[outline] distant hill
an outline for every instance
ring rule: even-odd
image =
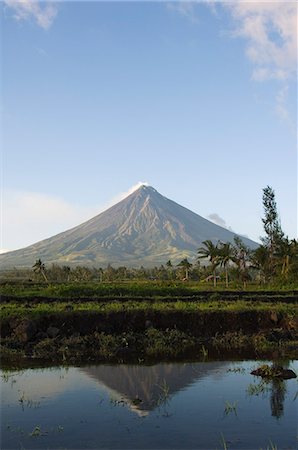
[[[105,266],[109,263],[116,266],[123,265],[128,266],[151,266],[166,263],[169,259],[175,264],[185,257],[192,259],[196,256],[198,248],[204,240],[210,239],[214,242],[233,242],[234,233],[209,221],[161,195],[152,187],[143,185],[123,200],[86,222],[76,227],[22,249],[0,255],[0,264],[1,268],[32,266],[38,257],[48,264],[54,263],[72,265],[82,265]],[[244,243],[251,248],[256,248],[258,244],[247,238],[240,236]]]

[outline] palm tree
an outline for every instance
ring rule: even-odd
[[[168,260],[166,264],[167,274],[168,272],[168,277],[169,279],[173,279],[174,272],[173,267],[171,260]]]
[[[45,265],[41,260],[40,258],[39,258],[32,267],[34,272],[37,274],[41,274],[46,282],[48,283],[48,280],[46,274],[46,270]]]
[[[250,259],[251,253],[251,251],[248,246],[246,246],[240,237],[236,236],[234,238],[234,260],[237,266],[239,271],[240,277],[242,279],[244,288],[246,288],[246,283],[249,278],[248,267],[248,263]]]
[[[290,241],[287,236],[281,240],[275,253],[276,265],[281,266],[281,273],[280,271],[282,277],[288,278],[289,270],[293,263],[297,262],[298,252],[298,242],[294,239]]]
[[[189,278],[189,270],[192,266],[192,265],[188,260],[187,258],[183,259],[177,266],[183,268],[185,271],[185,279],[188,280]]]
[[[171,260],[168,260],[166,264],[166,267],[170,269],[172,269],[173,265],[172,267],[172,263]]]
[[[206,247],[200,247],[198,250],[198,259],[209,258],[212,268],[214,282],[214,286],[216,286],[216,267],[218,266],[219,262],[219,248],[217,243],[215,246],[211,240],[206,240],[201,243]]]
[[[267,280],[267,276],[268,278],[270,273],[269,252],[266,246],[260,245],[258,248],[253,251],[250,258],[251,264],[251,268],[253,269],[257,269],[259,272],[259,277],[260,279],[264,284]]]
[[[226,287],[228,287],[229,282],[228,277],[228,271],[229,263],[233,261],[235,261],[235,254],[234,249],[230,242],[226,242],[228,243],[221,243],[219,249],[219,251],[218,260],[222,268],[223,266],[225,270]]]
[[[65,277],[67,282],[69,282],[70,278],[71,270],[69,266],[64,265],[62,268],[62,269],[64,276]]]

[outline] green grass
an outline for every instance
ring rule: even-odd
[[[138,311],[151,312],[181,312],[186,313],[218,311],[222,312],[269,311],[277,311],[288,315],[293,316],[297,313],[297,306],[291,303],[248,301],[243,300],[233,301],[168,301],[164,300],[146,301],[118,301],[97,302],[91,301],[90,302],[76,303],[71,304],[72,310],[67,312],[67,308],[70,306],[70,302],[44,302],[32,303],[29,308],[26,303],[15,302],[3,303],[0,307],[0,317],[2,320],[11,316],[24,317],[35,317],[50,314],[62,313],[66,316],[75,312],[102,313],[108,314],[119,312],[134,312]]]
[[[268,287],[264,287],[257,285],[250,285],[244,292],[241,287],[231,286],[227,289],[224,284],[220,284],[215,288],[210,284],[198,282],[188,282],[187,284],[180,282],[152,281],[136,282],[133,281],[129,282],[101,283],[98,282],[78,283],[55,283],[48,285],[41,283],[19,283],[1,282],[0,287],[0,294],[5,295],[10,295],[18,297],[37,297],[70,298],[77,299],[89,297],[91,298],[110,297],[184,297],[201,296],[208,293],[216,299],[225,294],[227,290],[233,294],[250,298],[250,293],[261,294],[282,298],[285,295],[294,296],[294,289],[292,285],[288,292],[286,289],[268,290]]]
[[[270,337],[272,328],[290,326],[291,330],[295,328],[295,317],[297,313],[297,296],[296,292],[238,291],[212,290],[206,291],[207,286],[196,283],[128,282],[130,283],[116,283],[57,284],[48,286],[41,284],[26,285],[6,284],[0,286],[2,295],[11,296],[7,299],[3,298],[0,307],[0,317],[2,324],[2,357],[10,361],[25,356],[44,359],[57,359],[64,362],[96,358],[105,361],[117,361],[127,358],[173,358],[194,351],[201,358],[209,358],[211,347],[217,352],[252,349],[259,354],[266,354],[274,350],[292,352],[287,342],[293,346],[295,337],[283,337],[282,330]],[[23,319],[29,319],[37,330],[32,342],[27,342],[18,328]],[[56,327],[60,330],[57,338],[51,338],[47,333],[47,328],[51,325]],[[261,324],[266,331],[259,333]],[[45,337],[34,338],[41,332]],[[207,344],[206,336],[210,342],[210,349]],[[149,327],[145,324],[149,320]]]

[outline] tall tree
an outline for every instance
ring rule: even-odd
[[[260,238],[264,246],[268,249],[269,261],[269,268],[270,276],[274,276],[274,256],[285,237],[283,232],[281,228],[275,197],[275,193],[272,187],[268,186],[263,189],[263,198],[264,218],[262,218],[264,229],[266,235]]]
[[[275,254],[276,260],[276,267],[278,270],[278,274],[284,279],[288,280],[289,274],[297,272],[298,266],[298,243],[295,239],[289,240],[287,236],[281,242],[278,246]]]
[[[185,258],[176,266],[183,268],[185,272],[185,279],[188,280],[189,278],[189,271],[192,266],[192,264],[187,260],[189,259]]]
[[[234,262],[236,263],[238,270],[241,281],[242,280],[244,288],[246,288],[246,283],[249,278],[248,265],[249,259],[250,261],[251,251],[248,246],[247,247],[239,236],[235,236],[234,239]]]
[[[205,246],[198,249],[198,259],[209,259],[212,269],[214,284],[215,287],[216,285],[216,267],[218,266],[219,262],[219,248],[217,243],[215,246],[211,240],[206,240],[201,243]]]
[[[168,276],[169,279],[173,279],[175,276],[175,274],[173,266],[171,260],[168,260],[166,264],[166,265]]]
[[[45,265],[41,260],[40,258],[39,258],[32,267],[34,272],[37,274],[43,275],[42,276],[47,283],[48,283],[48,280],[46,274],[46,270]]]
[[[172,263],[171,260],[168,260],[166,264],[166,266],[168,269],[172,269],[173,265],[172,267]]]
[[[254,250],[253,249],[250,259],[251,267],[252,269],[256,269],[258,271],[258,275],[259,281],[265,283],[267,280],[270,273],[269,264],[269,255],[268,248],[263,245],[261,245]]]
[[[225,270],[226,287],[228,287],[229,282],[228,271],[230,262],[234,261],[235,259],[235,252],[233,246],[228,242],[226,243],[221,243],[219,246],[218,260],[220,264]]]

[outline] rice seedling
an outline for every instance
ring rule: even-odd
[[[157,406],[162,406],[168,405],[169,397],[169,386],[166,381],[165,378],[160,386],[159,384],[158,387],[160,388],[161,392],[159,396],[157,404],[159,405]]]
[[[201,353],[204,359],[206,359],[208,356],[208,348],[207,350],[203,344],[201,348]]]
[[[226,441],[222,433],[221,434],[221,443],[223,447],[223,450],[228,450],[228,446]]]
[[[237,407],[238,401],[231,403],[228,400],[227,402],[226,400],[225,405],[224,413],[227,415],[231,413],[234,413],[237,417]]]

